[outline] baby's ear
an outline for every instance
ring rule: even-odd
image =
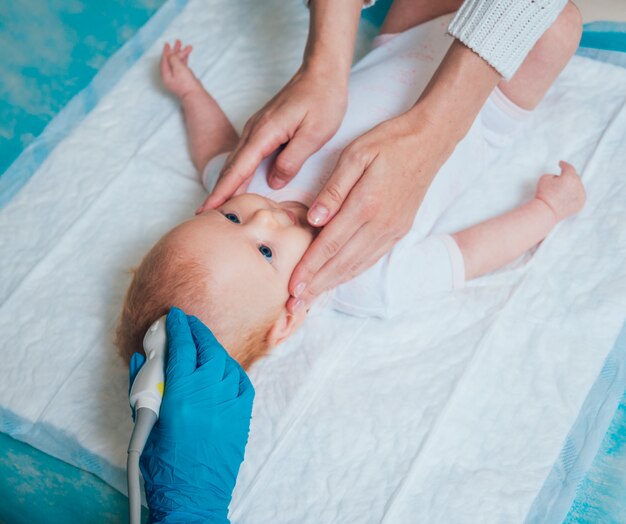
[[[302,324],[306,318],[307,314],[307,310],[304,308],[300,308],[294,315],[287,312],[286,308],[283,308],[278,318],[271,327],[267,336],[268,347],[272,348],[280,344],[297,330]]]

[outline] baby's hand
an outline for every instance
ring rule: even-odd
[[[183,48],[180,40],[176,40],[174,47],[170,49],[170,45],[166,43],[163,50],[160,63],[161,78],[166,88],[180,99],[196,89],[203,88],[187,64],[192,49],[189,45]]]
[[[585,190],[583,185],[573,166],[562,160],[559,164],[561,171],[561,175],[543,175],[539,180],[537,185],[536,198],[541,200],[547,204],[553,211],[558,221],[562,220],[577,213],[583,208],[586,197]]]

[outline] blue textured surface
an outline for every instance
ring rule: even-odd
[[[5,87],[0,89],[0,163],[4,166],[4,158],[10,159],[20,148],[24,148],[16,160],[0,176],[0,208],[6,204],[30,178],[54,148],[112,87],[123,74],[143,53],[169,22],[184,6],[187,0],[170,0],[137,32],[138,26],[146,20],[164,0],[108,1],[104,9],[98,0],[73,0],[69,2],[38,0],[27,0],[19,3],[0,3],[0,26],[21,27],[23,34],[12,29],[0,32],[0,40],[8,50],[0,58],[0,76]],[[49,120],[47,127],[34,141],[33,138]],[[134,18],[124,15],[126,8],[135,14]],[[68,10],[75,15],[81,16],[66,16]],[[58,12],[52,8],[58,3]],[[106,60],[116,50],[115,54]]]
[[[584,32],[581,39],[580,47],[585,48],[589,48],[602,49],[610,51],[617,51],[626,52],[626,23],[608,22],[595,22],[584,25]]]
[[[93,475],[55,459],[25,444],[0,433],[0,523],[9,524],[31,524],[35,523],[64,524],[71,522],[75,524],[103,523],[120,524],[128,522],[128,499]],[[144,509],[143,520],[147,521],[147,513]]]
[[[587,522],[613,524],[622,524],[626,522],[626,393],[622,398],[614,418],[591,468],[583,480],[578,486],[576,498],[565,521],[566,524]]]
[[[626,510],[626,501],[623,496],[624,481],[618,482],[615,472],[626,459],[623,445],[620,452],[607,454],[606,440],[624,442],[625,421],[618,416],[624,405],[626,382],[626,327],[625,323],[599,375],[588,394],[573,425],[566,438],[558,458],[531,507],[527,519],[529,523],[544,523],[561,522],[566,515],[569,522],[612,522],[614,517]],[[605,520],[585,520],[586,500],[596,500],[598,510],[604,511]],[[605,479],[605,484],[586,482],[590,478]],[[572,513],[577,508],[577,517]],[[619,449],[612,446],[611,450]]]
[[[20,0],[17,2],[0,2],[0,41],[3,52],[0,58],[0,151],[0,173],[4,172],[21,151],[39,135],[46,125],[72,97],[89,83],[95,74],[115,51],[134,34],[161,5],[165,0],[100,1],[102,0]]]
[[[576,487],[576,495],[565,522],[569,524],[580,523],[601,523],[611,524],[626,523],[626,391],[620,397],[620,401],[598,451],[590,468]],[[626,364],[626,323],[617,342],[612,354],[621,359],[619,363],[623,368]]]
[[[371,7],[364,10],[363,11],[362,17],[367,20],[374,24],[375,26],[379,27],[381,26],[388,11],[391,5],[393,0],[378,0],[375,5]]]
[[[578,55],[613,64],[626,68],[626,23],[610,22],[594,22],[589,24],[585,24],[580,46],[577,52]]]

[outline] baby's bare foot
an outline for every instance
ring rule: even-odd
[[[537,185],[536,198],[541,200],[547,204],[553,211],[558,222],[579,212],[584,206],[586,195],[584,187],[573,166],[562,160],[559,164],[561,169],[561,175],[553,175],[547,174],[542,176],[539,180]]]

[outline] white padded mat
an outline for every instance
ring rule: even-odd
[[[363,320],[328,312],[310,319],[296,337],[252,369],[251,377],[257,391],[249,444],[231,507],[232,522],[523,522],[545,481],[622,325],[626,308],[626,70],[576,57],[532,118],[518,142],[503,156],[500,168],[488,173],[436,227],[448,232],[509,209],[531,195],[538,175],[555,169],[559,159],[567,159],[582,172],[589,200],[582,214],[561,224],[534,253],[454,294],[416,305],[411,314],[393,321]],[[128,272],[163,232],[190,215],[204,196],[188,156],[182,119],[177,106],[159,87],[157,63],[163,40],[179,37],[195,46],[190,63],[238,127],[285,82],[300,61],[309,16],[299,2],[192,0],[155,45],[48,158],[23,190],[0,212],[0,327],[1,333],[0,430],[94,473],[125,492],[124,464],[131,427],[127,398],[127,370],[112,346],[112,334],[129,276]]]

